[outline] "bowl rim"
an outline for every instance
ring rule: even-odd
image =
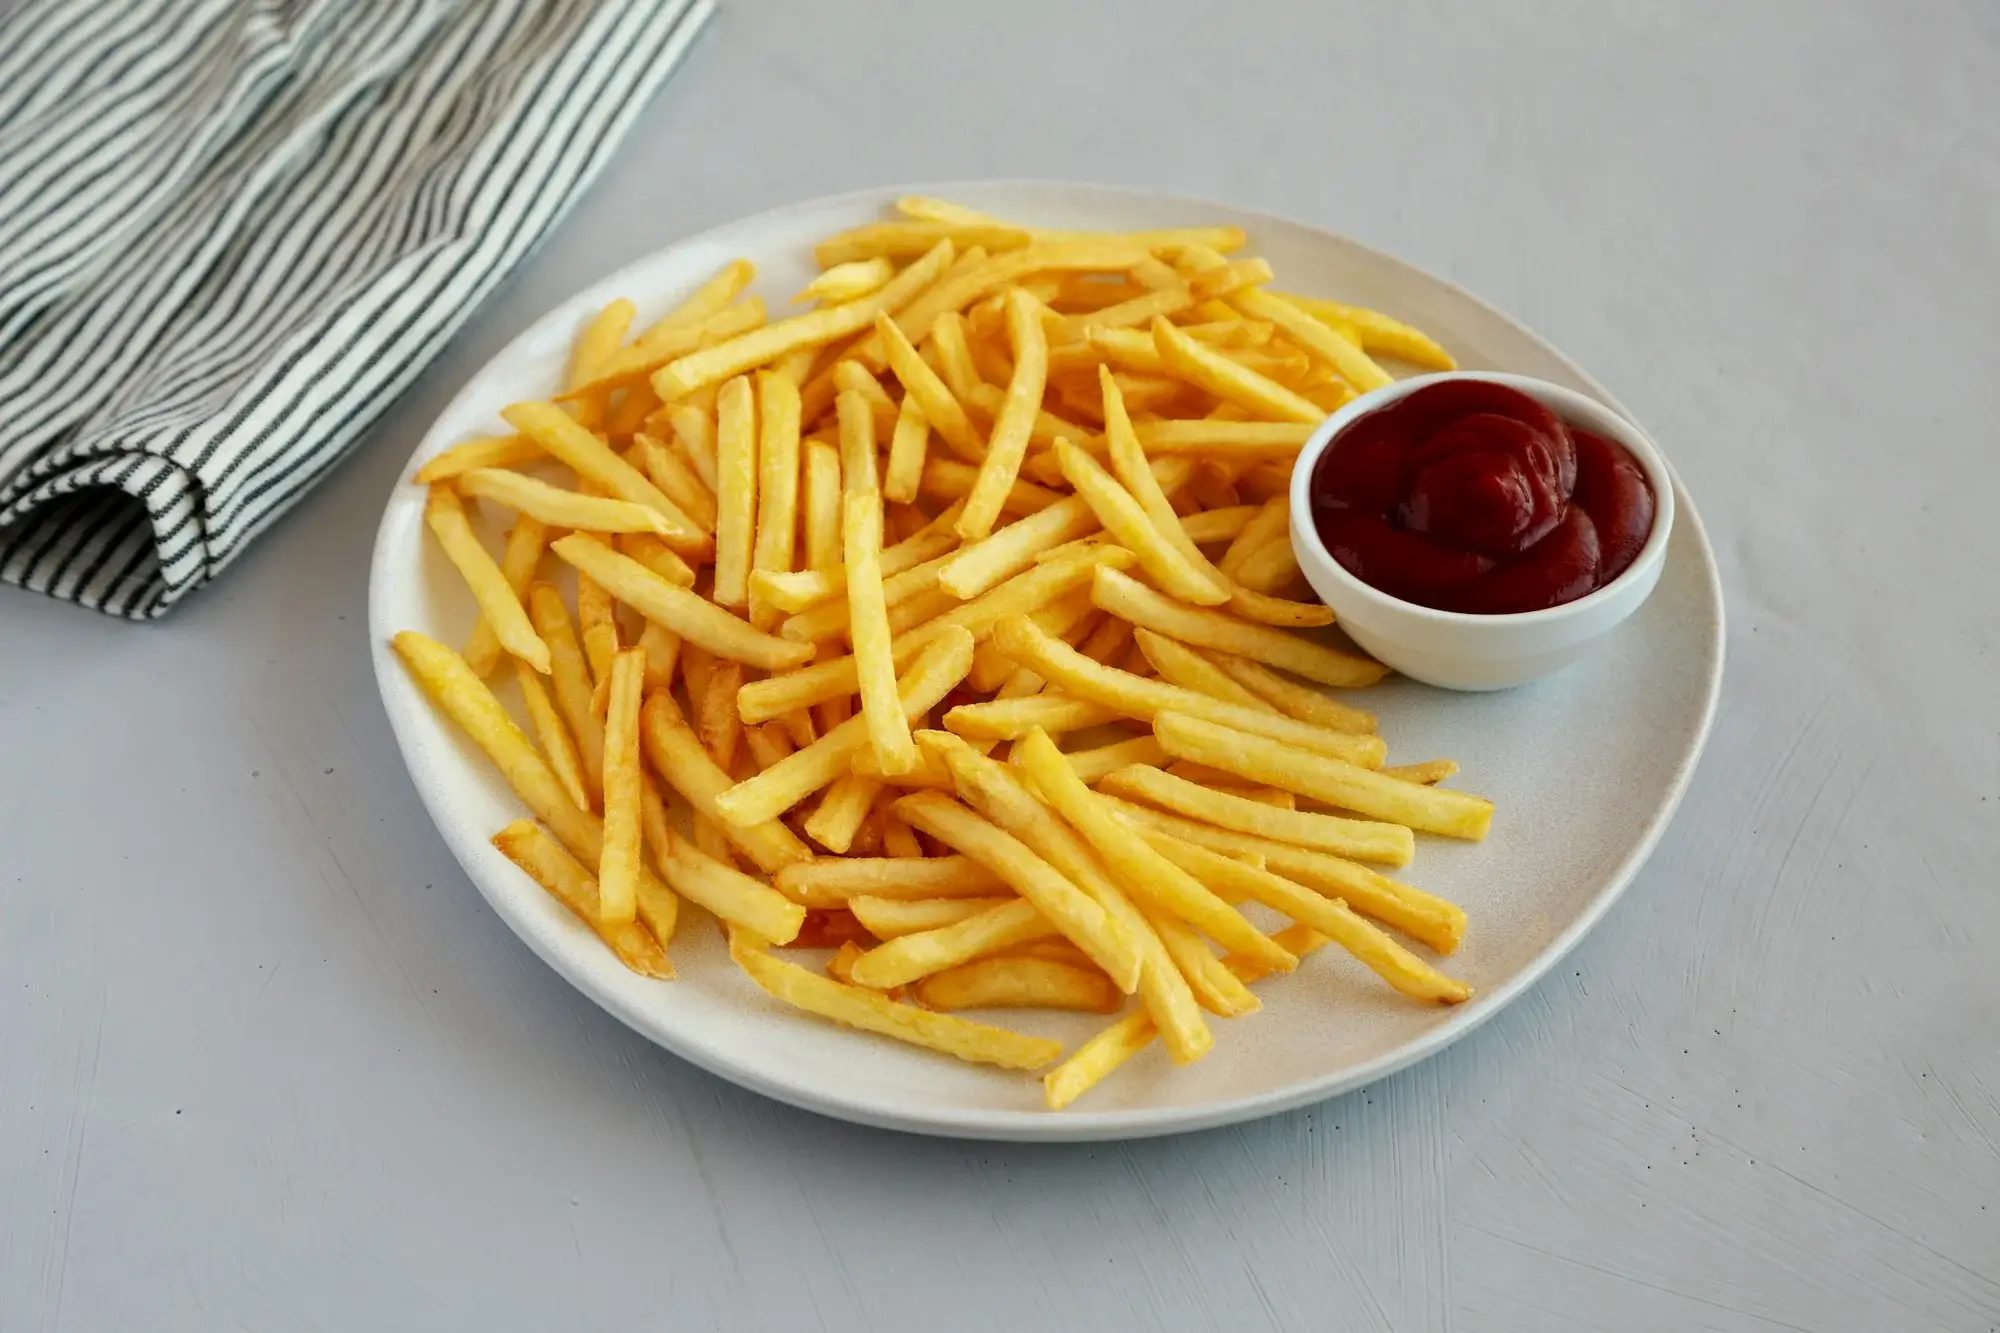
[[[1289,486],[1291,540],[1302,565],[1309,555],[1342,589],[1379,608],[1444,626],[1532,627],[1549,625],[1584,615],[1619,598],[1628,588],[1644,579],[1663,562],[1675,519],[1674,476],[1663,454],[1647,434],[1622,413],[1590,395],[1536,377],[1505,372],[1460,370],[1411,376],[1357,396],[1334,412],[1309,436],[1295,460]],[[1567,603],[1525,612],[1491,613],[1451,611],[1408,601],[1366,583],[1333,557],[1312,520],[1310,489],[1312,473],[1334,438],[1364,417],[1432,384],[1467,381],[1494,383],[1528,394],[1570,422],[1576,411],[1600,415],[1612,425],[1608,432],[1639,461],[1655,497],[1655,515],[1648,538],[1627,568],[1607,584]]]

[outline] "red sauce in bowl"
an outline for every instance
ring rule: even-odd
[[[1474,379],[1431,384],[1348,425],[1323,454],[1310,482],[1313,524],[1335,560],[1368,585],[1409,602],[1449,611],[1502,614],[1539,610],[1575,600],[1605,585],[1631,565],[1652,531],[1656,501],[1641,465],[1622,445],[1567,423],[1532,397],[1505,386]]]

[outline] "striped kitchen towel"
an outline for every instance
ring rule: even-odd
[[[711,14],[714,0],[34,0],[0,3],[0,579],[132,619],[158,616],[217,573],[331,469],[585,189]]]

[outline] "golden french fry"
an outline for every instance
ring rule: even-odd
[[[619,349],[636,314],[636,306],[629,300],[621,298],[608,303],[596,314],[579,334],[572,348],[566,383],[573,386],[587,382],[597,367],[608,359]]]
[[[1270,282],[1274,276],[1268,262],[1253,258],[1204,271],[1120,303],[1066,318],[1058,329],[1059,338],[1066,342],[1089,336],[1094,329],[1119,329],[1150,324],[1153,320],[1179,314],[1205,301],[1224,298],[1246,287]]]
[[[1156,582],[1182,600],[1213,606],[1229,601],[1229,591],[1198,568],[1160,534],[1135,498],[1092,458],[1066,440],[1059,440],[1054,449],[1064,474],[1114,538],[1134,553],[1141,567]]]
[[[1167,761],[1167,756],[1156,738],[1149,734],[1088,749],[1067,752],[1064,757],[1078,777],[1088,785],[1096,786],[1106,775],[1133,764],[1159,764]]]
[[[893,430],[898,413],[898,406],[869,369],[857,360],[843,360],[836,363],[832,370],[837,399],[840,393],[852,392],[858,394],[865,403],[876,437],[886,435]],[[871,473],[874,469],[871,455]]]
[[[832,444],[810,439],[804,446],[804,475],[802,485],[803,529],[806,567],[811,571],[826,571],[839,566],[841,559],[840,513],[841,471],[838,450]]]
[[[767,885],[700,851],[693,842],[669,832],[668,855],[660,861],[660,870],[668,885],[683,897],[708,909],[721,919],[747,929],[760,938],[780,945],[795,939],[805,919],[804,909]]]
[[[423,689],[488,756],[533,815],[553,832],[570,854],[586,865],[596,864],[602,851],[602,824],[594,815],[574,804],[550,768],[488,688],[451,649],[415,631],[401,631],[392,645]],[[652,929],[657,921],[656,939],[671,937],[673,916],[671,895],[651,872],[643,871],[639,885],[639,916]]]
[[[1246,559],[1267,543],[1281,539],[1287,534],[1289,522],[1289,501],[1280,495],[1260,506],[1256,515],[1238,534],[1216,565],[1222,573],[1234,578]]]
[[[891,776],[911,771],[917,764],[916,751],[897,691],[896,671],[880,567],[882,502],[879,492],[850,490],[843,498],[843,528],[850,628],[863,714],[874,755],[883,772]]]
[[[916,792],[895,802],[896,813],[911,825],[981,863],[1018,892],[1102,968],[1122,992],[1136,991],[1144,959],[1140,945],[1102,905],[1009,833],[950,798],[934,792]]]
[[[963,403],[969,401],[983,381],[966,334],[965,320],[958,311],[951,311],[940,316],[932,329],[930,342],[937,352],[940,373],[953,394]]]
[[[1134,830],[1120,820],[1104,799],[1083,784],[1045,733],[1038,731],[1029,734],[1020,750],[1020,761],[1051,805],[1099,852],[1120,886],[1143,905],[1178,916],[1228,948],[1265,960],[1277,970],[1290,970],[1296,961],[1204,886],[1151,848]]]
[[[952,737],[926,731],[926,749],[946,754],[962,797],[993,822],[1017,838],[1099,904],[1137,945],[1143,961],[1138,983],[1140,997],[1168,1035],[1169,1053],[1177,1064],[1198,1059],[1211,1048],[1213,1040],[1185,978],[1171,960],[1150,921],[1113,881],[1095,851],[1023,784],[1010,767],[993,762]]]
[[[613,659],[621,648],[614,603],[608,592],[585,575],[578,575],[578,620],[580,639],[595,682],[602,682],[608,677]]]
[[[1137,439],[1149,455],[1192,453],[1230,461],[1244,459],[1288,461],[1295,457],[1318,423],[1297,422],[1232,421],[1209,418],[1188,420],[1162,420],[1135,424]]]
[[[664,580],[636,561],[584,535],[574,533],[551,544],[557,555],[604,586],[614,597],[647,618],[680,634],[685,642],[698,645],[719,656],[766,670],[783,670],[800,666],[812,656],[813,648],[765,634],[701,596]]]
[[[1149,1045],[1160,1032],[1150,1012],[1139,1010],[1125,1016],[1088,1040],[1067,1059],[1044,1077],[1045,1105],[1052,1110],[1063,1109]]]
[[[940,573],[939,586],[961,598],[973,598],[1033,564],[1037,555],[1098,530],[1100,522],[1088,503],[1080,497],[1062,499],[999,530],[958,552]]]
[[[623,534],[617,538],[617,549],[662,579],[680,588],[691,588],[696,580],[693,569],[659,538],[649,534]]]
[[[1209,765],[1319,801],[1415,829],[1473,841],[1483,840],[1491,825],[1492,802],[1459,791],[1400,781],[1323,753],[1315,754],[1191,715],[1164,710],[1153,718],[1154,731],[1169,754]]]
[[[1266,869],[1251,866],[1232,857],[1155,830],[1143,830],[1146,840],[1164,855],[1211,886],[1221,896],[1234,900],[1255,900],[1330,938],[1402,993],[1415,999],[1453,1005],[1470,998],[1473,990],[1464,983],[1439,972],[1352,911],[1342,899],[1326,897]]]
[[[753,595],[759,595],[779,610],[797,614],[843,597],[846,586],[846,570],[840,559],[839,472],[837,461],[831,472],[829,491],[834,500],[825,526],[832,532],[832,548],[826,563],[788,574],[753,575]],[[881,564],[885,581],[944,556],[959,544],[950,527],[956,508],[941,513],[921,530],[883,550]],[[935,580],[904,586],[935,586]],[[893,605],[896,599],[885,590],[885,598]],[[826,637],[816,633],[811,639]]]
[[[948,900],[927,914],[940,917],[960,915],[961,919],[927,929],[892,935],[854,961],[853,974],[857,984],[878,987],[876,977],[901,976],[914,980],[998,951],[1054,936],[1056,928],[1028,900],[1016,898],[998,901],[983,911],[967,914],[975,900]],[[917,918],[913,903],[881,904],[890,909],[888,921],[882,921],[880,908],[870,914],[886,926],[900,918]],[[870,911],[869,903],[858,899],[862,911]]]
[[[589,402],[619,388],[653,393],[645,377],[675,358],[762,327],[767,319],[763,299],[754,295],[739,303],[721,308],[698,321],[662,320],[599,364],[588,379],[565,389],[558,399]]]
[[[1238,582],[1252,591],[1269,593],[1298,583],[1303,574],[1287,537],[1266,544],[1253,552],[1244,561],[1237,575]]]
[[[514,468],[544,460],[548,455],[533,438],[517,433],[504,436],[480,437],[446,449],[425,463],[412,478],[413,484],[428,485],[449,480],[477,468]]]
[[[581,759],[576,744],[541,679],[527,664],[515,659],[517,681],[526,708],[545,757],[566,792],[579,808],[588,809],[592,803],[589,789],[584,780]]]
[[[551,680],[555,701],[579,752],[584,785],[591,799],[580,804],[587,810],[599,798],[604,742],[601,718],[592,708],[592,687],[587,663],[559,592],[549,583],[535,583],[529,589],[528,608],[533,624],[551,652]]]
[[[1008,888],[995,874],[968,858],[960,856],[821,859],[781,868],[772,876],[775,889],[809,908],[835,908],[860,895],[878,899],[974,898],[1004,894]]]
[[[1387,674],[1387,669],[1371,659],[1321,644],[1276,628],[1240,619],[1212,609],[1187,605],[1152,590],[1116,570],[1103,569],[1094,574],[1093,597],[1099,607],[1134,623],[1185,643],[1248,657],[1327,685],[1354,689],[1374,684]]]
[[[841,983],[733,942],[731,955],[760,988],[792,1006],[842,1024],[949,1054],[966,1061],[1032,1071],[1060,1057],[1060,1042],[1033,1037],[896,1002],[874,991]]]
[[[1181,517],[1181,526],[1188,539],[1200,546],[1232,539],[1257,511],[1255,506],[1246,505],[1223,510],[1209,510]]]
[[[505,408],[501,415],[515,428],[532,437],[549,453],[575,470],[579,475],[605,488],[612,496],[653,509],[669,527],[660,536],[681,555],[704,556],[712,546],[707,535],[656,486],[606,444],[553,403],[523,402]]]
[[[882,489],[887,499],[901,503],[914,502],[923,474],[930,428],[918,398],[907,393],[900,405],[882,481]]]
[[[501,572],[517,598],[524,598],[546,550],[549,535],[547,525],[525,515],[517,518],[510,531],[500,564]],[[468,664],[481,677],[489,675],[504,654],[497,636],[482,613],[470,637],[464,655]]]
[[[947,945],[956,956],[972,957],[986,950],[986,936],[996,932],[1007,937],[1006,948],[1019,943],[1021,939],[1060,938],[1054,926],[1016,896],[1010,895],[932,899],[890,899],[858,894],[844,903],[863,926],[881,942],[941,930],[980,918],[1003,908],[1012,909],[979,925],[972,934],[981,937],[970,945]],[[923,947],[935,947],[939,942],[934,940]]]
[[[797,749],[781,723],[773,722],[761,726],[743,728],[742,738],[759,772],[768,768]]]
[[[641,975],[664,979],[674,976],[661,943],[643,926],[631,918],[616,922],[605,919],[600,909],[600,890],[585,867],[534,822],[524,819],[514,821],[492,838],[493,845],[599,935],[627,967]]]
[[[798,387],[782,376],[761,371],[757,377],[758,415],[762,434],[758,449],[757,511],[751,570],[778,573],[791,571],[796,556],[801,448]],[[755,594],[754,573],[748,595],[753,610],[764,607]],[[766,614],[766,624],[777,616],[774,608]]]
[[[735,706],[735,697],[743,682],[743,667],[738,662],[718,661],[712,666],[706,686],[696,707],[695,729],[704,747],[721,768],[733,768],[737,746],[743,732],[742,722]]]
[[[790,300],[795,303],[817,300],[827,304],[837,304],[856,299],[878,289],[895,275],[896,268],[889,258],[879,255],[873,258],[859,259],[831,265]]]
[[[1184,644],[1145,628],[1137,628],[1132,632],[1139,649],[1161,678],[1175,685],[1254,710],[1274,713],[1280,710],[1232,679],[1212,662]]]
[[[869,742],[866,719],[849,719],[773,767],[742,782],[715,799],[717,816],[734,825],[755,824],[774,819],[815,791],[827,786],[845,771],[854,752]],[[906,718],[927,712],[969,671],[973,642],[972,633],[954,625],[927,644],[898,685]],[[746,685],[737,698],[745,720],[753,721],[745,701],[753,687]]]
[[[824,346],[869,327],[880,313],[895,313],[933,282],[953,259],[954,247],[950,239],[943,239],[884,286],[854,301],[783,320],[676,359],[654,373],[651,383],[663,402],[673,403],[708,384],[717,383],[765,364],[804,346]]]
[[[1101,1013],[1115,1013],[1120,1005],[1119,993],[1103,973],[1055,961],[1023,957],[985,958],[927,976],[917,983],[913,992],[920,1003],[937,1011],[1004,1007],[1057,1009]]]
[[[890,260],[907,259],[922,255],[939,242],[948,238],[960,249],[978,245],[993,253],[1019,249],[1029,244],[1030,237],[1027,231],[993,223],[962,224],[946,221],[923,220],[867,224],[836,235],[814,246],[815,260],[824,268],[877,258]]]
[[[644,654],[632,648],[616,653],[609,672],[611,685],[605,729],[602,782],[604,797],[603,843],[598,868],[600,911],[607,924],[619,925],[636,918],[641,846],[639,720],[644,674]]]
[[[1350,331],[1357,337],[1362,350],[1392,357],[1435,371],[1457,370],[1457,362],[1443,347],[1417,329],[1382,313],[1362,307],[1297,295],[1272,293],[1276,297],[1300,308],[1337,332]]]
[[[653,482],[701,528],[712,533],[717,514],[715,497],[691,463],[689,453],[684,449],[676,449],[641,431],[634,436],[646,473]]]
[[[892,859],[922,859],[926,852],[912,829],[889,808],[881,808],[880,815],[884,857]]]
[[[1245,587],[1208,560],[1184,525],[1169,496],[1170,490],[1163,467],[1150,463],[1137,438],[1114,380],[1105,374],[1102,385],[1106,422],[1105,444],[1114,471],[1153,524],[1160,537],[1200,573],[1226,590],[1231,607],[1253,621],[1273,625],[1308,626],[1333,623],[1333,612],[1320,604],[1285,601]]]
[[[1321,358],[1356,391],[1364,393],[1389,384],[1392,378],[1358,346],[1294,304],[1267,292],[1240,289],[1228,298],[1230,304],[1247,316],[1269,322],[1310,353]]]
[[[946,445],[961,457],[973,462],[981,461],[986,453],[986,440],[940,377],[926,364],[895,321],[885,315],[876,321],[877,335],[883,340],[888,366],[903,385],[906,395],[916,399],[927,421]]]
[[[669,695],[657,692],[646,699],[641,716],[643,738],[647,757],[665,782],[685,797],[699,814],[715,822],[724,836],[765,873],[775,873],[796,864],[812,862],[812,852],[783,824],[775,820],[740,826],[718,820],[716,801],[735,784],[710,756]]]
[[[1400,930],[1441,953],[1454,952],[1466,929],[1466,913],[1455,904],[1384,876],[1371,868],[1330,854],[1235,832],[1106,796],[1118,815],[1146,835],[1160,832],[1233,858],[1262,858],[1266,869],[1325,894],[1343,899],[1359,913]]]
[[[858,773],[850,773],[837,779],[827,789],[816,809],[803,825],[808,836],[830,851],[840,854],[848,853],[883,786],[879,780]]]
[[[737,259],[723,266],[716,274],[667,314],[648,327],[640,336],[640,341],[668,330],[701,325],[721,312],[746,289],[755,276],[755,268],[748,260]],[[1231,247],[1213,246],[1217,250],[1225,250]]]
[[[433,486],[428,495],[425,514],[426,522],[447,557],[460,573],[497,639],[506,650],[546,675],[550,669],[549,649],[535,631],[513,587],[473,531],[456,494],[445,486]]]
[[[719,606],[738,609],[748,604],[748,582],[752,559],[758,483],[758,445],[755,403],[750,380],[740,376],[724,382],[718,391],[716,439],[718,476],[714,582],[711,598]]]
[[[1083,730],[1118,719],[1120,711],[1095,701],[1056,694],[1037,693],[953,707],[944,717],[945,727],[953,733],[966,739],[995,741],[1019,739],[1038,729],[1058,734]]]
[[[1200,934],[1180,919],[1168,913],[1155,912],[1148,915],[1166,951],[1189,984],[1202,1008],[1221,1017],[1238,1017],[1255,1011],[1262,1007],[1255,995],[1228,970]]]
[[[977,264],[951,274],[894,314],[899,331],[914,345],[928,337],[936,320],[947,311],[962,310],[992,293],[1037,273],[1120,271],[1145,258],[1145,249],[1117,238],[1107,240],[1092,238],[1062,240],[988,256]],[[879,329],[859,347],[859,357],[876,369],[887,363],[883,337]]]
[[[936,591],[937,576],[949,557],[942,557],[889,574],[889,550],[884,550],[877,562],[880,574],[880,593],[885,606],[885,618],[890,627],[920,623],[932,615],[897,610],[912,601]],[[781,637],[798,642],[813,642],[842,637],[852,638],[852,616],[847,596],[839,599],[820,602],[780,623],[778,630]],[[955,606],[958,600],[946,594],[936,603],[936,614]],[[845,563],[826,573],[838,580],[846,592],[846,567]]]
[[[1222,353],[1191,338],[1163,317],[1152,322],[1153,337],[1161,358],[1175,374],[1218,398],[1240,404],[1265,418],[1316,425],[1328,415],[1318,405],[1273,380],[1242,365]]]
[[[936,457],[927,461],[919,483],[919,494],[928,499],[960,502],[961,513],[979,480],[980,468],[951,459]],[[1063,498],[1061,493],[1033,482],[1016,479],[1001,500],[1001,514],[1015,516],[1033,513],[1057,503]]]
[[[1016,287],[1007,293],[1007,326],[1015,364],[1003,405],[995,420],[978,476],[956,528],[965,540],[978,540],[988,535],[999,518],[1004,501],[1014,485],[1042,399],[1047,373],[1047,345],[1038,301]]]
[[[646,653],[645,687],[647,691],[670,689],[682,646],[680,635],[654,622],[647,621],[637,645]]]
[[[693,404],[684,404],[668,409],[668,419],[673,429],[674,443],[692,470],[712,495],[718,484],[713,413]]]
[[[1149,1045],[1158,1033],[1151,1014],[1138,1011],[1117,1021],[1081,1046],[1070,1058],[1044,1076],[1045,1105],[1051,1110],[1062,1109]],[[1294,926],[1273,937],[1289,951],[1301,957],[1324,946],[1327,940],[1308,928]],[[1232,956],[1222,961],[1239,979],[1249,983],[1265,974],[1254,961]]]
[[[1031,568],[986,593],[897,636],[893,647],[899,668],[939,636],[957,627],[969,630],[976,640],[985,638],[999,620],[1009,615],[1030,613],[1087,581],[1097,563],[1130,564],[1132,556],[1121,548],[1110,547],[1078,552]],[[763,722],[790,710],[852,695],[858,691],[858,677],[853,657],[843,656],[817,662],[810,667],[746,685],[737,702],[746,722]]]
[[[1289,716],[1312,725],[1336,731],[1374,732],[1378,729],[1375,715],[1333,700],[1318,690],[1287,679],[1258,662],[1210,648],[1203,654],[1233,680]]]
[[[1039,630],[1027,617],[1013,616],[994,628],[994,642],[1024,667],[1034,671],[1073,698],[1091,701],[1130,717],[1149,721],[1161,710],[1173,709],[1326,755],[1335,755],[1354,763],[1379,765],[1387,751],[1379,737],[1328,731],[1276,714],[1245,708],[1183,688],[1096,663]]]
[[[1278,808],[1264,802],[1205,787],[1145,765],[1132,765],[1109,774],[1101,785],[1105,791],[1143,801],[1198,820],[1269,839],[1327,851],[1356,860],[1398,867],[1408,864],[1414,855],[1414,839],[1410,829],[1399,824],[1349,819],[1332,815]]]
[[[1386,766],[1379,771],[1387,776],[1424,785],[1434,785],[1454,775],[1459,769],[1459,765],[1451,759],[1437,759],[1408,765]]]

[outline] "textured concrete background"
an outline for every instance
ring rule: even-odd
[[[0,1330],[651,1328],[1533,1330],[1946,1329],[2000,1327],[2000,986],[1988,945],[2000,926],[2000,527],[1990,524],[2000,397],[2000,11],[1988,3],[1398,4],[815,5],[733,0],[593,195],[348,465],[232,573],[162,625],[134,627],[9,591],[0,607]],[[744,1095],[644,1045],[538,964],[472,892],[414,800],[375,695],[362,636],[366,557],[386,490],[427,423],[466,376],[546,307],[628,259],[736,214],[870,183],[992,175],[1114,180],[1212,196],[1338,228],[1469,285],[1574,354],[1645,420],[1676,460],[1716,540],[1731,608],[1730,675],[1714,740],[1678,821],[1630,893],[1557,976],[1445,1056],[1361,1093],[1249,1127],[1123,1147],[1058,1149],[937,1143],[841,1126]]]

